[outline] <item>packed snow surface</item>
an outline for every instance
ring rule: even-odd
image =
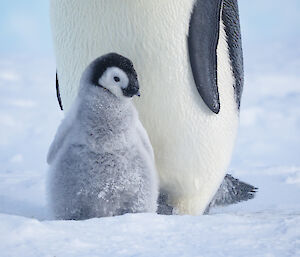
[[[275,214],[268,212],[241,214],[236,213],[197,217],[187,216],[161,216],[153,214],[129,214],[122,216],[110,218],[94,219],[83,221],[48,221],[40,222],[34,219],[2,214],[0,218],[1,236],[1,256],[68,256],[72,257],[79,256],[179,256],[293,256],[299,256],[300,252],[299,230],[300,216],[296,214]]]

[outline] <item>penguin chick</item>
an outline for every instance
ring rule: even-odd
[[[50,207],[56,219],[70,219],[79,220],[98,217],[121,215],[126,213],[149,212],[155,212],[157,207],[158,187],[158,181],[155,168],[154,155],[147,133],[139,120],[137,112],[132,103],[131,98],[135,95],[139,95],[139,86],[137,76],[132,63],[129,59],[115,53],[110,53],[94,60],[86,69],[81,78],[78,96],[58,129],[57,133],[48,153],[47,161],[50,166],[48,180],[48,193]]]

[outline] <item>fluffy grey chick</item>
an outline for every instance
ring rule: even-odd
[[[76,100],[58,129],[57,133],[48,153],[47,161],[50,166],[48,181],[48,192],[50,208],[57,219],[71,219],[78,220],[98,217],[120,215],[126,213],[149,212],[155,212],[157,208],[158,182],[155,167],[153,150],[146,132],[138,118],[138,114],[131,100],[134,95],[139,95],[139,88],[137,76],[131,61],[124,57],[115,53],[110,53],[95,60],[87,67],[82,76],[79,93]]]

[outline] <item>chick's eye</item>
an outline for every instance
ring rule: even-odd
[[[120,80],[121,79],[117,76],[115,76],[114,79],[115,82],[119,82]]]

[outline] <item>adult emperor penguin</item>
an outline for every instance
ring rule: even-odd
[[[238,127],[240,100],[243,86],[243,61],[237,0],[84,0],[50,0],[51,18],[57,65],[57,69],[60,91],[59,97],[61,105],[65,110],[69,109],[76,95],[79,84],[79,75],[90,61],[104,53],[114,51],[126,56],[134,62],[143,86],[142,98],[135,102],[143,124],[148,132],[154,149],[160,181],[161,190],[168,195],[168,203],[175,208],[178,214],[202,214],[214,196],[223,180],[231,158]]]
[[[135,95],[139,95],[139,86],[137,76],[131,61],[126,58],[115,53],[110,53],[96,59],[87,67],[82,76],[78,95],[58,130],[49,151],[47,160],[50,166],[49,173],[49,190],[50,205],[57,219],[86,219],[95,217],[114,216],[126,213],[149,212],[156,212],[157,206],[158,188],[157,173],[155,169],[153,150],[146,132],[139,120],[131,99]]]

